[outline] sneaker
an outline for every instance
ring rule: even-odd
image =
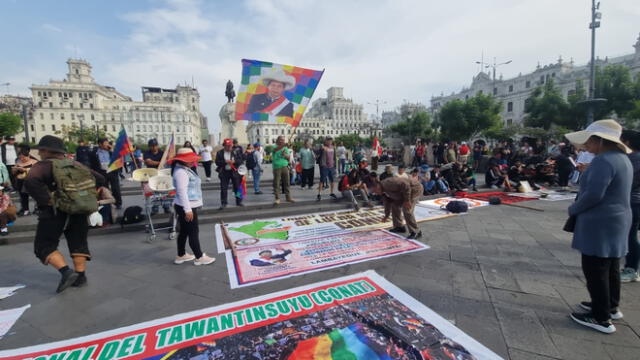
[[[253,194],[258,195],[260,195],[264,193],[262,191],[258,191]]]
[[[615,309],[610,311],[610,315],[611,319],[615,320],[622,319],[623,317],[623,313],[617,309]],[[591,312],[592,308],[592,304],[593,303],[584,301],[579,304],[580,307],[585,310]]]
[[[210,257],[203,253],[201,257],[196,259],[195,258],[194,265],[198,266],[201,265],[207,265],[213,263],[216,259],[212,257]]]
[[[242,202],[238,202],[237,201],[236,206],[240,207],[244,207],[244,204]]]
[[[78,278],[79,274],[71,269],[67,269],[61,277],[61,279],[58,286],[56,290],[56,293],[60,293],[73,284]]]
[[[636,282],[640,281],[640,276],[637,271],[631,268],[624,268],[621,272],[621,282],[625,283],[630,282]]]
[[[608,334],[614,333],[616,330],[615,326],[608,320],[603,322],[598,321],[589,313],[571,313],[570,317],[576,322],[584,326],[589,327],[600,332]]]
[[[291,203],[295,203],[295,200],[293,198],[289,197],[288,197],[287,196],[286,201]]]
[[[176,258],[174,260],[174,264],[176,264],[178,265],[188,261],[192,261],[196,259],[194,255],[188,253],[184,253],[186,254],[182,256],[176,256]]]
[[[30,215],[30,211],[28,210],[20,210],[20,213],[19,211],[18,216],[26,216]]]
[[[206,182],[210,182],[211,180],[211,178],[206,178]]]
[[[71,286],[74,287],[82,287],[87,285],[87,278],[85,274],[79,274],[76,280]]]
[[[8,228],[6,227],[4,227],[0,229],[0,236],[6,236],[10,233],[8,233]]]
[[[336,200],[339,199],[337,197],[333,192],[332,194],[331,192],[330,197]]]
[[[227,204],[223,204],[217,209],[220,210],[224,210],[226,208]]]
[[[390,232],[397,233],[402,233],[406,232],[406,228],[403,226],[399,227],[395,227],[389,230]]]
[[[316,201],[320,201],[321,200],[321,196],[319,193],[316,198]]]
[[[408,239],[417,239],[422,237],[422,232],[420,231],[417,232],[419,233],[415,233],[411,232],[407,238]]]
[[[274,201],[274,205],[279,205],[280,204],[280,200],[279,199],[275,199]]]

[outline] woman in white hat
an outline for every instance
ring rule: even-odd
[[[172,167],[171,171],[176,192],[174,205],[178,219],[180,229],[177,239],[177,255],[174,261],[175,264],[181,264],[188,261],[194,261],[194,265],[206,265],[214,262],[215,258],[207,256],[200,248],[197,209],[203,206],[201,186],[201,181],[199,177],[191,168],[192,164],[201,158],[191,149],[182,147],[184,148],[179,149],[175,157],[167,161]],[[188,237],[189,245],[194,254],[193,255],[186,252],[186,243]]]
[[[572,313],[571,318],[580,324],[605,333],[611,333],[616,330],[610,319],[622,319],[622,314],[618,309],[620,297],[620,260],[627,252],[627,244],[631,221],[630,197],[633,174],[632,166],[626,154],[631,150],[621,142],[620,137],[623,128],[614,120],[601,120],[593,123],[584,130],[565,135],[570,142],[596,155],[581,177],[580,189],[575,202],[568,209],[569,215],[575,217],[575,223],[572,247],[582,253],[582,268],[586,279],[591,301],[580,303],[580,307],[589,312],[583,313]]]

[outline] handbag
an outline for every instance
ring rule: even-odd
[[[576,217],[575,215],[571,215],[566,221],[563,227],[563,230],[567,232],[573,233],[575,229],[576,221]]]

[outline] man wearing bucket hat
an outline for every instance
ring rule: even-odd
[[[622,319],[622,314],[618,309],[620,298],[620,258],[627,253],[628,237],[632,220],[630,197],[633,174],[631,162],[626,155],[631,150],[619,140],[623,129],[615,120],[599,120],[589,125],[585,130],[566,134],[565,137],[573,144],[596,155],[581,177],[580,188],[576,200],[568,209],[569,215],[575,219],[572,247],[582,253],[582,266],[591,300],[580,303],[580,307],[589,312],[583,313],[572,313],[571,318],[578,323],[604,333],[612,333],[616,330],[610,319]]]
[[[24,185],[29,193],[35,201],[38,209],[38,222],[36,230],[34,245],[34,251],[36,255],[44,265],[51,265],[60,272],[61,278],[56,291],[60,293],[70,286],[83,286],[88,282],[85,275],[86,261],[91,259],[87,241],[88,229],[87,213],[61,211],[62,204],[66,208],[71,204],[58,201],[61,197],[51,195],[66,191],[64,187],[60,190],[56,168],[64,167],[65,171],[74,174],[75,185],[71,190],[76,190],[71,205],[76,204],[75,208],[90,200],[97,210],[97,197],[94,189],[93,199],[89,199],[93,193],[86,188],[91,187],[95,189],[96,182],[104,184],[105,180],[102,175],[77,162],[70,166],[66,166],[64,143],[61,139],[51,135],[46,135],[40,139],[37,147],[41,161],[33,165],[25,180]],[[63,255],[58,249],[60,237],[64,233],[73,262],[75,271],[71,270],[67,264]]]
[[[207,256],[201,249],[199,239],[199,228],[197,211],[203,204],[202,198],[201,181],[198,175],[191,169],[191,165],[196,162],[202,159],[188,147],[183,147],[177,151],[176,156],[167,161],[172,167],[173,186],[175,187],[176,193],[174,205],[178,219],[180,231],[177,240],[177,255],[173,262],[176,264],[181,264],[188,261],[194,261],[194,265],[206,265],[214,262],[215,258]],[[186,252],[186,243],[188,237],[190,247],[194,254],[193,255]]]
[[[247,113],[267,113],[272,116],[278,116],[293,117],[293,104],[283,95],[284,91],[291,90],[295,85],[295,77],[286,74],[281,70],[273,70],[262,76],[261,81],[267,88],[267,92],[262,94],[257,94],[252,96],[248,107]]]

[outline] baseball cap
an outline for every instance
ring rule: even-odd
[[[157,139],[153,138],[148,141],[148,146],[154,146],[158,145],[158,143]]]

